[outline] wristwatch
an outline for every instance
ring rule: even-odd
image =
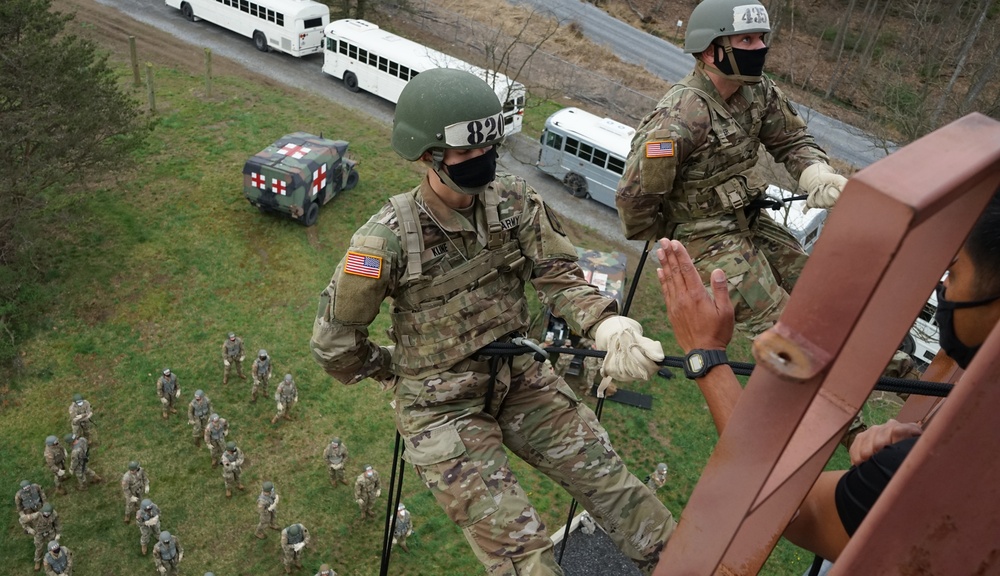
[[[704,376],[715,366],[728,363],[728,358],[724,349],[693,349],[684,357],[684,366],[685,376],[689,379],[696,379]]]

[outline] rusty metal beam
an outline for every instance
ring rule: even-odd
[[[910,145],[852,177],[829,221],[778,324],[755,341],[754,352],[758,364],[698,483],[654,574],[753,574],[758,571],[788,521],[835,448],[833,434],[847,426],[870,393],[885,365],[1000,181],[1000,123],[974,113]]]

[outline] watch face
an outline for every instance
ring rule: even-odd
[[[703,355],[699,354],[694,354],[696,355],[691,355],[688,359],[688,366],[690,371],[694,373],[698,373],[705,367]]]

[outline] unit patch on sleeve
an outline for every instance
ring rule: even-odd
[[[381,257],[349,251],[347,254],[347,259],[344,267],[344,271],[349,274],[373,278],[377,279],[380,278],[382,259]]]

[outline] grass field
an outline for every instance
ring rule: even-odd
[[[420,175],[388,149],[389,129],[310,94],[263,86],[237,78],[216,77],[212,98],[204,98],[202,80],[181,70],[157,68],[159,123],[146,148],[135,151],[136,168],[100,184],[84,204],[54,203],[45,216],[52,228],[46,265],[51,270],[38,298],[45,312],[21,356],[22,365],[0,410],[0,486],[12,497],[21,478],[45,486],[64,523],[63,542],[75,551],[77,575],[154,574],[151,557],[140,556],[138,528],[122,523],[122,497],[118,482],[129,460],[138,459],[151,476],[151,498],[161,507],[163,528],[178,535],[186,551],[182,571],[187,574],[281,574],[277,532],[261,542],[253,537],[256,495],[262,480],[273,480],[281,497],[279,524],[304,523],[313,537],[303,573],[311,574],[325,561],[343,574],[377,574],[382,530],[381,522],[359,523],[350,487],[330,488],[320,453],[333,435],[340,435],[353,453],[348,472],[355,476],[366,462],[375,465],[387,483],[394,442],[389,400],[369,381],[348,389],[329,379],[310,358],[307,347],[317,300],[354,231],[392,194],[415,186]],[[644,411],[609,403],[603,414],[614,444],[640,478],[662,461],[670,463],[671,477],[659,497],[679,516],[717,437],[697,386],[682,379],[658,380],[629,387],[655,396],[654,410]],[[359,187],[327,204],[314,228],[260,214],[242,198],[240,173],[244,160],[282,135],[300,129],[348,140],[362,176]],[[211,468],[207,449],[194,447],[183,414],[162,421],[154,385],[156,374],[168,366],[178,375],[185,407],[197,387],[205,390],[248,458],[243,477],[248,490],[226,500],[220,470]],[[391,574],[476,574],[482,572],[463,539],[408,468],[403,494],[416,522],[411,554],[394,556]],[[55,496],[41,457],[45,436],[69,432],[67,407],[77,391],[92,402],[99,431],[90,466],[107,480],[88,491]],[[292,372],[301,391],[294,421],[271,426],[272,400],[249,404],[249,385],[235,378],[222,387],[221,344],[230,329],[243,337],[250,353],[265,347],[273,357],[276,377]],[[676,355],[651,265],[644,272],[631,315]],[[561,489],[520,462],[514,467],[551,530],[563,524],[570,500]],[[0,574],[22,574],[30,571],[32,546],[10,512],[0,534]],[[802,574],[812,557],[783,542],[765,568],[767,574]],[[587,230],[573,229],[574,240],[592,249],[610,247],[585,241]],[[385,340],[385,314],[371,327],[374,338]],[[745,346],[730,355],[747,358]],[[845,465],[843,453],[833,465]]]

